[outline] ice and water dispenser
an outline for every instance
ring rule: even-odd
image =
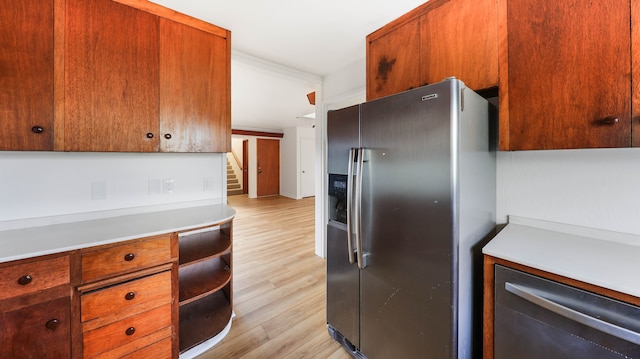
[[[329,174],[329,185],[328,189],[329,203],[329,221],[335,221],[346,224],[347,220],[347,175]]]

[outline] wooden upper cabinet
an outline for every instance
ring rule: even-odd
[[[158,150],[159,86],[159,17],[110,0],[66,0],[65,57],[65,96],[64,151],[119,151],[152,152]]]
[[[439,82],[446,78],[453,76],[461,80],[470,88],[476,90],[485,89],[498,86],[498,38],[497,5],[496,0],[456,0],[446,2],[428,11],[420,17],[420,27],[421,49],[419,58],[421,82],[430,84]]]
[[[229,152],[231,144],[230,81],[230,32],[226,31],[226,38],[166,19],[160,19],[160,149],[165,152]]]
[[[53,91],[54,47],[54,23],[53,0],[35,0],[31,1],[1,0],[0,7],[0,115],[2,121],[2,130],[0,134],[0,150],[53,150]]]
[[[367,58],[366,89],[367,100],[371,100],[421,86],[419,61],[420,49],[420,23],[417,18],[396,27],[390,28],[385,27],[367,36]]]
[[[367,101],[427,84],[436,83],[453,76],[463,81],[466,85],[475,90],[494,88],[498,85],[498,23],[497,0],[431,0],[388,24],[367,37]]]
[[[567,148],[628,147],[631,143],[631,54],[630,1],[599,1],[595,2],[569,1],[541,2],[537,0],[520,0],[516,1],[500,0],[499,10],[501,26],[500,79],[500,150],[562,149]]]

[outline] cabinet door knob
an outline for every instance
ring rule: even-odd
[[[46,328],[50,330],[55,331],[58,327],[60,323],[58,319],[52,319],[48,321],[47,321],[45,325]]]
[[[135,333],[135,329],[134,327],[130,327],[125,331],[126,335],[130,336],[134,334]]]
[[[129,253],[125,255],[124,258],[125,261],[131,261],[135,258],[135,254],[131,253]]]
[[[135,293],[133,292],[129,292],[125,295],[125,299],[129,301],[134,299],[135,297]]]
[[[21,285],[26,285],[32,282],[32,277],[29,275],[24,275],[18,279],[17,283]]]
[[[610,116],[606,117],[599,122],[604,125],[613,125],[619,122],[619,119],[615,116]]]
[[[39,126],[34,126],[31,128],[32,132],[39,134],[43,132],[44,131],[43,127]]]
[[[172,137],[172,135],[168,133],[164,135],[165,139],[171,139]]]
[[[148,139],[152,139],[154,136],[154,134],[152,133],[147,133],[146,136]]]

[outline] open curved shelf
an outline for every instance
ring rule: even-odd
[[[188,266],[184,266],[179,269],[179,301],[181,305],[194,301],[220,289],[230,282],[231,278],[231,271],[229,266],[222,256],[206,261],[202,261]]]
[[[222,289],[213,294],[180,307],[179,311],[180,321],[180,329],[179,334],[180,352],[183,352],[205,341],[221,332],[227,326],[232,315],[232,310],[230,300]]]
[[[180,237],[179,242],[179,264],[180,266],[212,258],[229,252],[231,247],[231,238],[227,232],[220,230],[214,230],[212,231],[202,232]]]

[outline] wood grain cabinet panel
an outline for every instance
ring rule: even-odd
[[[70,301],[69,297],[63,297],[8,312],[0,312],[0,358],[71,358],[71,328]]]
[[[420,65],[419,61],[420,53],[420,23],[418,18],[394,28],[391,32],[384,28],[372,34],[367,37],[367,61],[366,84],[367,100],[371,100],[411,89],[422,85],[420,77]]]
[[[162,329],[171,327],[172,321],[172,314],[171,305],[167,304],[145,312],[138,314],[84,333],[83,336],[84,358],[91,358],[99,354],[114,350],[118,350],[118,347],[125,346],[136,347],[135,342],[139,340],[146,344],[145,336],[152,336],[158,332],[163,333]]]
[[[161,152],[230,152],[231,125],[230,103],[230,32],[226,32],[226,38],[165,19],[160,20],[160,116]]]
[[[157,307],[161,305],[171,303],[172,294],[171,271],[166,271],[161,273],[127,282],[95,291],[82,295],[81,300],[81,320],[84,324],[84,328],[91,327],[96,327],[106,323]]]
[[[85,283],[119,275],[167,263],[172,260],[171,243],[171,235],[162,235],[145,240],[113,246],[109,246],[101,248],[90,248],[82,251],[82,281]]]
[[[371,100],[428,84],[439,82],[449,77],[460,78],[466,85],[475,90],[482,90],[496,87],[498,83],[498,23],[497,0],[431,0],[384,26],[367,37],[367,100]]]
[[[31,1],[1,0],[0,5],[0,116],[2,120],[2,130],[0,134],[0,150],[53,150],[53,109],[54,27],[53,0],[35,0]]]
[[[567,148],[626,147],[631,146],[631,54],[630,1],[601,1],[597,2],[569,1],[543,2],[532,0],[500,0],[502,50],[501,54],[500,119],[500,150],[562,149]]]
[[[422,83],[436,83],[453,76],[461,80],[471,89],[480,90],[498,86],[498,41],[497,0],[457,0],[446,2],[430,10],[420,17],[420,29],[421,47],[419,60]]]
[[[62,285],[68,285],[70,281],[70,263],[69,256],[63,256],[59,257],[25,262],[19,262],[13,265],[0,268],[0,300],[23,295],[31,294],[53,288]]]
[[[158,150],[159,56],[159,17],[110,0],[66,0],[65,55],[65,100],[64,151],[120,151],[153,152]]]

